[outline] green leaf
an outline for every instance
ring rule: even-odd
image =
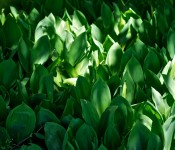
[[[0,121],[4,120],[8,112],[6,106],[6,104],[4,100],[0,94]]]
[[[81,100],[82,112],[82,116],[86,123],[92,127],[97,131],[98,130],[99,120],[99,116],[95,108],[91,103],[92,102],[90,102],[86,100]]]
[[[4,60],[4,61],[0,63],[0,86],[1,84],[4,85],[6,88],[10,88],[16,81],[18,74],[18,69],[16,63],[11,59],[7,59],[9,60]],[[7,70],[8,67],[8,72]]]
[[[169,53],[171,59],[173,59],[173,58],[175,54],[175,45],[174,41],[175,37],[175,31],[174,30],[170,28],[168,32],[167,39],[167,49]]]
[[[173,97],[175,100],[175,87],[174,89],[175,82],[172,78],[167,75],[162,75],[164,80],[164,82],[170,93]]]
[[[9,133],[11,138],[15,140],[16,142],[20,142],[21,141],[27,137],[32,133],[35,128],[36,118],[34,111],[28,106],[24,103],[21,103],[23,104],[17,106],[13,109],[10,112],[7,117],[6,122],[6,128],[8,132]]]
[[[36,119],[36,125],[37,127],[41,127],[43,125],[47,122],[51,122],[60,123],[60,121],[54,113],[47,109],[41,107],[37,114]]]
[[[144,61],[144,67],[148,69],[157,74],[160,70],[161,66],[160,61],[158,56],[154,51],[150,50],[146,57]]]
[[[113,150],[115,150],[118,146],[119,148],[120,142],[120,137],[119,133],[115,127],[109,125],[107,129],[106,130],[104,137],[104,144],[108,149]]]
[[[109,67],[112,73],[117,73],[115,72],[119,73],[120,69],[121,60],[123,53],[121,48],[119,44],[118,43],[114,43],[110,48],[107,54],[106,61],[106,63]]]
[[[66,131],[62,126],[56,123],[52,122],[47,122],[44,127],[45,137],[45,143],[47,147],[48,150],[62,150],[62,145],[63,141]]]
[[[68,52],[67,57],[68,62],[73,66],[78,63],[83,56],[84,52],[85,54],[86,46],[86,41],[87,43],[86,38],[86,32],[85,32],[83,33],[82,33],[77,37],[75,39],[71,45],[71,46]]]
[[[48,60],[50,53],[50,43],[47,35],[43,35],[45,36],[40,37],[34,45],[34,46],[31,52],[31,66],[33,66],[35,64],[43,64]]]
[[[137,59],[133,56],[132,56],[130,60],[128,62],[125,68],[126,72],[128,70],[133,80],[136,84],[143,84],[144,80],[143,71],[141,66]]]
[[[75,10],[73,15],[72,22],[73,26],[79,28],[83,26],[85,26],[87,28],[88,27],[88,23],[85,16],[84,15],[81,11]]]
[[[146,149],[148,140],[149,138],[150,132],[141,122],[137,121],[130,133],[127,144],[127,148],[125,149],[130,150],[137,150]]]
[[[59,15],[63,8],[63,2],[65,1],[61,0],[46,0],[45,2],[45,6],[44,7],[46,12],[50,13],[51,12],[56,15]]]
[[[17,48],[21,37],[22,35],[21,31],[15,20],[12,16],[9,15],[6,19],[5,24],[4,22],[3,30],[5,35],[6,41],[6,46],[11,49],[12,49],[12,50]]]
[[[153,133],[151,133],[150,136],[147,147],[148,150],[151,149],[158,150],[162,150],[163,148],[163,144],[159,136]]]
[[[24,70],[28,73],[29,72],[31,68],[30,67],[30,59],[31,53],[29,47],[23,39],[22,37],[19,43],[18,56],[21,64]]]
[[[30,144],[29,146],[25,145],[21,146],[20,150],[41,150],[43,149],[39,146],[35,144]]]
[[[75,101],[75,99],[73,97],[69,97],[71,98],[68,98],[65,106],[64,105],[64,110],[62,114],[62,117],[67,117],[65,116],[72,115],[73,117],[74,113],[74,108],[75,110],[74,106],[75,104],[74,105]]]
[[[76,83],[76,94],[78,99],[89,99],[90,95],[89,97],[90,93],[90,85],[86,78],[81,76],[79,76]]]
[[[165,122],[163,125],[163,129],[165,138],[164,149],[162,150],[165,150],[170,149],[172,144],[173,144],[173,140],[175,132],[175,125],[174,127],[175,121],[175,116],[170,116]]]
[[[107,84],[99,78],[95,83],[92,88],[91,93],[91,101],[94,106],[95,107],[97,111],[99,116],[101,116],[101,115],[110,104],[111,100],[111,96],[109,88]]]
[[[102,143],[98,149],[99,150],[107,150],[107,149]]]
[[[101,42],[103,41],[103,35],[101,30],[94,24],[92,24],[91,27],[91,35],[94,40]]]
[[[0,136],[1,134],[0,139],[0,148],[3,148],[8,149],[10,145],[10,137],[6,129],[5,128],[0,126]]]
[[[165,103],[160,93],[153,88],[152,89],[152,98],[157,109],[162,115],[167,116],[168,116],[167,112],[170,111],[168,107]]]
[[[80,149],[81,150],[91,150],[89,149],[93,150],[97,149],[98,145],[98,141],[96,133],[92,127],[86,124],[83,124],[78,130],[76,134],[76,140]]]
[[[41,79],[48,75],[48,71],[47,70],[44,66],[40,65],[39,65],[37,66],[36,67],[36,68],[33,72],[30,79],[30,87],[33,93],[38,93],[39,87],[40,89],[40,83]]]
[[[103,20],[103,24],[105,28],[109,28],[112,24],[113,26],[114,18],[113,13],[112,12],[109,6],[110,5],[108,5],[103,2],[101,8],[101,15]]]

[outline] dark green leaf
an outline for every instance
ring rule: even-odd
[[[4,85],[6,88],[10,88],[16,81],[18,73],[18,69],[16,64],[15,63],[12,59],[7,59],[9,60],[4,60],[4,61],[0,63],[0,84]],[[8,68],[8,72],[7,70]]]
[[[29,146],[25,145],[24,145],[19,149],[22,150],[41,150],[43,149],[39,146],[35,144],[30,144]]]
[[[2,148],[7,149],[8,149],[10,145],[10,137],[6,129],[5,128],[0,126],[0,136],[1,134],[0,139],[0,149],[4,149]]]
[[[10,111],[6,120],[6,128],[8,132],[9,133],[11,138],[15,140],[17,142],[19,142],[30,135],[33,131],[35,129],[36,117],[34,111],[28,106],[24,103],[22,103],[22,104],[16,107]]]
[[[62,145],[63,141],[66,131],[62,126],[56,123],[52,122],[47,122],[44,127],[45,137],[45,142],[48,150],[62,150]]]
[[[91,103],[92,102],[90,102],[86,100],[81,100],[82,112],[82,116],[86,123],[92,127],[97,131],[98,129],[99,120],[99,116],[95,108]]]
[[[6,104],[4,100],[0,94],[0,121],[4,120],[8,112],[7,111]]]
[[[76,134],[76,140],[80,149],[81,150],[96,150],[98,146],[98,141],[96,133],[92,127],[86,124],[83,124],[78,130]]]

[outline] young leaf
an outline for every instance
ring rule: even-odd
[[[111,101],[111,96],[109,88],[107,84],[99,78],[95,83],[92,88],[91,95],[91,101],[94,106],[95,107],[97,111],[99,116],[101,116],[101,115],[109,105]]]
[[[10,112],[7,117],[6,122],[6,128],[8,132],[9,133],[11,138],[15,140],[17,142],[19,142],[30,135],[33,131],[35,129],[36,117],[34,111],[28,106],[24,103],[21,103],[23,104],[17,106],[13,109]]]
[[[62,145],[63,141],[66,131],[62,126],[56,123],[52,122],[47,122],[44,127],[45,137],[45,143],[47,147],[48,150],[62,150]]]

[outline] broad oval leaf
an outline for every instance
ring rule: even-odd
[[[92,127],[86,124],[83,124],[78,130],[76,134],[76,140],[80,149],[81,150],[90,150],[91,148],[91,150],[95,149],[93,150],[97,149],[98,145],[98,141],[96,133]]]
[[[107,84],[99,78],[95,83],[92,88],[91,93],[91,101],[94,106],[95,107],[97,111],[99,116],[101,116],[101,115],[110,104],[111,100],[111,97],[110,90]]]
[[[62,150],[62,145],[66,131],[62,126],[56,123],[52,122],[47,122],[44,127],[45,137],[45,143],[47,147],[48,150]]]
[[[33,110],[28,106],[24,103],[21,103],[23,104],[17,106],[13,109],[10,112],[7,117],[6,122],[6,128],[8,132],[9,133],[11,138],[15,140],[17,142],[19,142],[30,135],[33,131],[35,129],[36,117],[36,116]]]
[[[43,35],[45,36],[40,37],[34,45],[34,46],[31,52],[31,66],[33,66],[35,64],[43,64],[48,60],[50,53],[50,43],[49,39],[47,35]]]
[[[118,43],[114,43],[110,48],[107,54],[106,62],[110,69],[112,73],[116,73],[117,71],[117,74],[120,70],[121,59],[123,54],[122,50],[119,44]]]
[[[0,63],[0,86],[1,84],[3,85],[7,88],[9,88],[16,82],[18,74],[18,69],[16,63],[11,59],[7,59],[9,60],[4,60],[4,61]],[[8,68],[8,72],[7,70]]]
[[[133,80],[136,84],[143,84],[144,80],[143,71],[141,66],[137,59],[133,56],[132,56],[130,60],[128,62],[125,68],[127,70],[128,70]]]
[[[77,36],[71,45],[67,55],[67,59],[69,63],[73,66],[77,64],[80,60],[85,52],[86,48],[86,41],[87,43],[86,38],[86,32],[81,33],[78,37]]]

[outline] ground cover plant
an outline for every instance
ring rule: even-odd
[[[0,6],[1,10],[0,15],[0,150],[6,150],[10,149],[17,150],[93,150],[173,150],[175,146],[175,58],[175,4],[173,0],[144,0],[140,1],[134,0],[99,0],[95,1],[89,0],[31,0],[23,1],[17,0],[15,1],[2,1]]]

